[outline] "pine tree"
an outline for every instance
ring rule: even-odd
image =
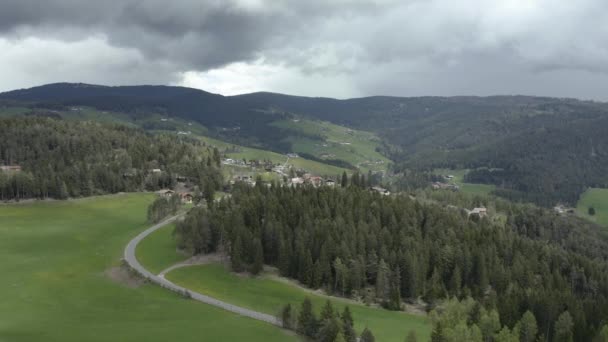
[[[330,317],[332,318],[325,319],[320,322],[320,326],[316,336],[316,340],[320,342],[334,342],[337,336],[340,332],[340,326],[338,320],[334,317]]]
[[[608,324],[605,324],[600,331],[594,341],[595,342],[608,342]]]
[[[344,171],[341,178],[341,187],[344,188],[348,185],[348,178],[346,172]]]
[[[297,332],[308,337],[313,338],[317,335],[317,320],[315,316],[312,308],[312,304],[309,298],[305,298],[301,306],[298,316]]]
[[[568,311],[564,311],[558,318],[555,323],[554,330],[554,336],[553,341],[558,342],[573,342],[573,327],[574,325],[572,317]]]
[[[392,310],[401,310],[401,296],[400,292],[401,288],[401,283],[400,276],[401,272],[398,266],[391,274],[390,284],[388,308]]]
[[[375,342],[375,338],[372,332],[366,327],[363,331],[360,337],[360,342]]]
[[[255,238],[253,244],[254,257],[253,262],[251,269],[251,274],[255,275],[259,274],[263,269],[264,263],[264,259],[263,248],[261,242],[259,238]]]
[[[286,304],[283,308],[281,312],[281,317],[282,327],[290,330],[294,328],[293,323],[294,318],[293,311],[291,304]]]
[[[519,332],[519,337],[521,342],[531,342],[535,341],[538,332],[538,328],[536,319],[533,313],[528,310],[524,314],[520,320],[517,325]]]
[[[330,301],[328,299],[322,309],[320,317],[321,320],[327,320],[335,318],[335,313]]]
[[[345,306],[341,316],[342,324],[342,331],[344,335],[345,342],[355,342],[357,338],[356,333],[354,329],[354,321],[350,310],[348,306]]]
[[[431,341],[434,342],[446,342],[447,340],[444,335],[443,329],[443,325],[441,321],[437,321],[434,325],[433,329],[431,333]]]
[[[236,272],[241,272],[244,270],[243,257],[243,248],[240,235],[237,235],[237,236],[231,250],[231,258],[230,258],[232,270]]]
[[[381,259],[378,265],[376,280],[376,296],[380,301],[385,302],[388,298],[390,287],[389,273],[390,273],[389,269],[383,259]]]

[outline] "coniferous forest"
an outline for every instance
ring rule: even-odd
[[[553,339],[557,320],[566,311],[572,323],[571,332],[575,341],[589,341],[598,333],[608,315],[608,242],[595,228],[534,207],[505,203],[506,223],[498,224],[484,218],[471,218],[458,209],[449,210],[434,204],[423,204],[406,196],[382,196],[356,186],[336,189],[304,187],[293,188],[258,185],[254,187],[236,186],[231,198],[212,205],[193,209],[175,230],[179,246],[195,253],[206,253],[223,250],[229,253],[233,270],[259,273],[263,264],[276,265],[282,275],[299,280],[304,285],[315,289],[322,288],[333,294],[379,303],[387,309],[400,310],[403,302],[422,299],[430,310],[439,302],[451,298],[470,299],[479,304],[466,326],[471,329],[480,325],[481,313],[499,316],[498,328],[514,329],[522,326],[525,312],[532,315],[542,335]],[[474,305],[464,305],[468,315]]]
[[[16,200],[28,198],[51,198],[62,199],[111,193],[150,190],[171,187],[178,177],[195,185],[206,184],[207,188],[219,188],[222,180],[219,171],[219,153],[195,140],[182,138],[174,135],[152,135],[141,130],[119,125],[84,121],[69,121],[43,117],[21,117],[0,119],[0,165],[18,165],[22,170],[18,172],[0,172],[0,200]]]

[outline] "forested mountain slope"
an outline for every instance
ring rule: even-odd
[[[523,96],[459,97],[393,97],[379,96],[342,100],[326,98],[312,98],[269,93],[256,93],[228,97],[182,87],[146,86],[112,87],[62,83],[3,93],[0,98],[6,101],[28,102],[30,106],[68,106],[81,105],[126,112],[133,116],[145,115],[151,111],[198,122],[210,129],[210,134],[232,142],[284,152],[292,150],[291,132],[272,123],[298,115],[374,132],[382,138],[382,145],[378,150],[395,162],[395,171],[442,168],[496,168],[505,170],[488,175],[484,170],[470,175],[470,181],[492,183],[498,186],[497,194],[513,199],[530,201],[547,206],[560,202],[573,203],[587,186],[603,186],[607,183],[608,147],[602,131],[608,129],[608,104],[589,101]]]
[[[151,135],[141,130],[118,125],[93,122],[67,121],[43,117],[0,118],[0,165],[18,166],[21,171],[0,171],[0,200],[31,198],[66,198],[127,191],[155,190],[173,185],[179,175],[196,185],[213,184],[216,189],[222,184],[219,170],[219,155],[197,141],[171,135]]]

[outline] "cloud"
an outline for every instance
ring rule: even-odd
[[[282,91],[300,94],[346,97],[374,94],[413,95],[429,94],[434,95],[512,93],[608,98],[598,87],[608,80],[608,3],[601,0],[581,0],[574,2],[557,2],[550,0],[427,0],[328,1],[222,0],[176,0],[169,2],[158,0],[116,0],[89,2],[74,0],[5,0],[0,3],[0,34],[4,46],[16,50],[0,56],[0,61],[13,58],[13,66],[20,78],[0,81],[3,88],[31,82],[65,81],[62,75],[78,80],[112,84],[129,83],[171,83],[195,86],[227,93],[254,90]],[[55,47],[49,57],[61,60],[62,73],[33,66],[45,66],[44,58],[36,63],[45,44]]]

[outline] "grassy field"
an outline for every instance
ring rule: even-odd
[[[460,191],[467,194],[476,195],[488,195],[495,189],[495,185],[482,184],[464,183],[464,176],[468,170],[464,169],[451,170],[447,169],[436,169],[433,173],[440,175],[453,175],[454,177],[451,181],[460,187]]]
[[[335,176],[341,174],[345,171],[350,172],[349,170],[331,165],[315,161],[302,158],[290,158],[287,162],[287,156],[282,154],[266,150],[236,145],[208,137],[199,137],[204,141],[210,145],[218,147],[221,150],[235,148],[239,151],[226,153],[228,157],[234,159],[245,159],[250,160],[254,159],[261,160],[269,160],[275,163],[282,163],[286,162],[296,168],[302,168],[314,174],[321,175]]]
[[[372,133],[347,128],[327,122],[303,119],[298,120],[284,120],[273,123],[274,126],[298,133],[303,133],[310,136],[316,136],[321,138],[321,140],[313,139],[294,134],[289,140],[293,147],[293,151],[299,153],[307,153],[319,158],[335,159],[344,160],[366,172],[371,169],[375,171],[386,170],[390,160],[385,157],[375,150],[380,146],[380,139]]]
[[[608,189],[591,188],[582,194],[577,204],[577,214],[582,217],[586,218],[603,226],[608,227]],[[588,207],[593,207],[595,210],[595,215],[588,215]]]
[[[138,261],[154,274],[158,274],[163,270],[174,264],[187,259],[187,256],[178,252],[175,245],[172,234],[175,227],[175,224],[170,224],[154,232],[147,237],[137,246],[136,255]]]
[[[0,272],[2,276],[0,283],[0,341],[63,341],[282,341],[297,340],[293,336],[275,327],[193,301],[184,299],[173,293],[154,285],[143,285],[133,288],[108,277],[106,271],[119,265],[124,247],[128,241],[146,226],[146,208],[152,199],[150,195],[128,194],[69,201],[44,202],[0,205]]]
[[[315,308],[319,310],[326,301],[326,297],[309,293],[299,287],[280,281],[266,277],[254,278],[239,276],[229,272],[222,265],[216,264],[195,266],[176,269],[165,276],[176,283],[200,292],[234,304],[271,314],[276,314],[283,305],[289,303],[298,306],[307,295],[311,299]],[[372,330],[378,341],[403,341],[410,330],[415,330],[420,341],[428,341],[430,334],[430,327],[425,317],[411,315],[400,312],[393,312],[381,309],[372,308],[357,304],[349,304],[356,323],[356,328],[359,334],[366,325]],[[345,300],[334,298],[331,302],[342,310]]]

